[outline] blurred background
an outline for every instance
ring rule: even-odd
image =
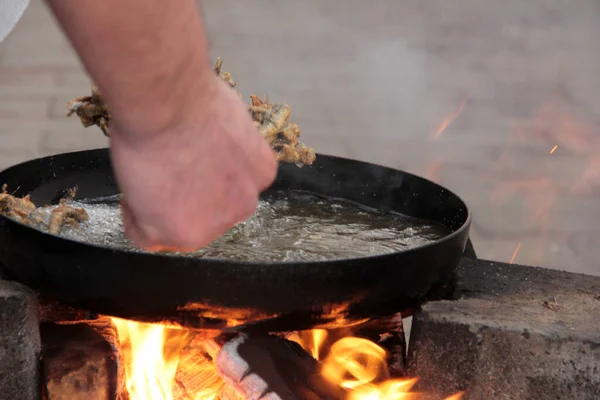
[[[434,180],[459,194],[473,210],[472,238],[479,257],[600,275],[600,156],[600,39],[600,3],[595,0],[578,0],[571,4],[558,0],[419,1],[391,0],[360,1],[306,0],[301,2],[212,0],[203,3],[213,58],[220,57],[244,94],[268,95],[271,100],[288,103],[303,133],[302,140],[321,153],[342,156],[404,169]],[[89,77],[41,0],[34,0],[16,29],[0,45],[0,165],[1,169],[27,159],[62,152],[106,146],[107,142],[97,128],[83,129],[77,119],[66,119],[66,101],[89,93]]]

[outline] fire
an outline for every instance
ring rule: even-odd
[[[198,364],[189,359],[182,358],[181,351],[192,337],[189,331],[184,330],[170,329],[163,325],[157,324],[147,324],[115,318],[111,318],[117,330],[125,373],[125,384],[130,400],[180,400],[175,395],[176,374],[179,367],[187,369],[193,368],[193,373],[205,378],[201,388],[197,388],[193,394],[187,393],[187,397],[196,400],[214,400],[224,383],[217,377],[213,367],[207,363]],[[180,365],[180,361],[187,361],[186,365]]]
[[[130,400],[178,400],[182,399],[203,400],[215,400],[222,398],[244,400],[242,396],[233,389],[229,390],[223,379],[218,374],[217,369],[213,362],[193,360],[203,352],[188,353],[184,350],[194,336],[190,330],[172,329],[160,324],[148,324],[112,318],[117,331],[125,375],[125,385]],[[389,379],[385,350],[371,341],[355,337],[346,337],[334,342],[325,357],[321,354],[328,335],[326,330],[313,330],[309,332],[303,332],[289,338],[298,343],[317,360],[323,358],[321,373],[325,379],[345,389],[347,393],[347,400],[398,400],[419,399],[419,393],[410,392],[418,379]],[[191,378],[185,381],[186,386],[193,385],[182,392],[182,383],[177,378],[183,374],[184,377]],[[462,396],[461,392],[445,400],[459,400]]]
[[[126,387],[131,400],[173,400],[172,391],[175,375],[179,361],[178,357],[169,357],[165,356],[166,342],[166,328],[160,325],[145,324],[113,318],[113,322],[117,330],[123,359],[126,378]]]
[[[408,379],[386,379],[387,370],[386,351],[376,344],[366,339],[354,337],[346,337],[335,342],[331,347],[330,353],[324,361],[322,371],[323,376],[329,381],[349,390],[348,400],[401,400],[418,399],[420,394],[410,391],[419,379],[414,378]],[[461,392],[445,400],[459,400],[462,396]]]

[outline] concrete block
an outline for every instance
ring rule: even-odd
[[[414,314],[408,356],[409,375],[419,377],[418,390],[431,393],[440,398],[466,389],[465,400],[482,399],[600,399],[600,278],[540,268],[464,259],[459,268],[454,299],[427,303]]]
[[[26,287],[15,282],[0,280],[0,400],[36,400],[40,399],[39,360],[41,347],[39,329],[39,322],[36,295]]]

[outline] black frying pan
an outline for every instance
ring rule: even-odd
[[[319,154],[314,165],[301,168],[291,165],[282,166],[272,189],[305,190],[328,196],[348,199],[377,209],[392,210],[411,216],[443,223],[454,232],[443,239],[418,248],[374,257],[316,262],[234,262],[122,251],[81,243],[44,233],[0,215],[0,260],[15,280],[72,305],[102,314],[151,322],[169,321],[189,327],[217,329],[261,326],[271,331],[347,325],[369,317],[384,316],[418,305],[432,289],[446,281],[457,265],[467,242],[470,224],[470,214],[464,202],[451,192],[436,184],[408,173],[366,163]],[[19,196],[30,194],[36,205],[50,204],[64,189],[79,185],[78,198],[92,199],[120,193],[112,171],[107,148],[59,155],[29,161],[0,172],[0,184],[6,183]]]

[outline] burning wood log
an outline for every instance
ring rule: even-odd
[[[386,350],[381,347],[396,333],[402,335],[401,318],[397,317],[371,321],[355,327],[329,331],[329,336],[314,335],[320,331],[312,331],[314,343],[292,341],[293,335],[250,332],[240,333],[219,333],[215,331],[189,331],[153,324],[146,324],[106,317],[80,323],[45,324],[42,335],[43,351],[44,386],[47,400],[68,398],[75,400],[79,398],[124,399],[126,389],[133,398],[147,398],[148,393],[167,393],[177,400],[213,399],[218,400],[286,400],[290,399],[325,400],[344,399],[358,390],[362,395],[379,393],[379,397],[406,394],[415,380],[394,380],[396,372],[387,370],[395,357],[401,368],[405,359],[396,355],[405,350],[392,350],[392,359],[386,360]],[[327,341],[329,348],[327,356],[320,362],[317,348]],[[378,345],[371,338],[377,337]]]
[[[277,160],[281,162],[294,163],[299,166],[312,164],[316,158],[314,150],[299,142],[300,130],[296,124],[289,122],[291,111],[289,105],[271,103],[267,100],[262,100],[252,94],[249,111],[258,130],[276,153]],[[97,125],[105,135],[109,136],[110,125],[112,118],[111,114],[97,86],[92,84],[91,95],[77,98],[67,103],[68,112],[67,117],[76,114],[84,127]],[[232,88],[237,87],[229,72],[222,72],[222,59],[217,59],[214,69],[215,73]]]
[[[41,362],[42,370],[44,400],[87,400],[91,399],[106,400],[122,399],[121,394],[125,392],[121,386],[123,381],[123,373],[119,366],[119,355],[115,340],[116,334],[109,320],[104,319],[89,323],[64,324],[46,323],[41,324],[42,352]]]
[[[262,399],[273,400],[283,399],[332,400],[345,398],[345,390],[338,385],[325,379],[321,372],[322,365],[296,343],[281,337],[267,334],[222,334],[212,331],[199,331],[194,338],[194,332],[168,328],[164,326],[139,323],[117,319],[112,319],[117,328],[119,344],[127,380],[126,384],[133,399],[154,392],[159,388],[172,394],[172,398],[180,400],[214,399],[223,400],[231,399],[244,400]],[[140,364],[138,357],[156,361],[153,365]]]
[[[198,334],[182,351],[180,355],[179,365],[175,377],[175,384],[173,390],[173,396],[175,399],[188,400],[195,400],[199,398],[209,398],[213,396],[217,399],[221,400],[232,399],[243,399],[235,390],[235,388],[228,386],[216,370],[213,359],[207,351],[207,345],[209,340],[204,334]]]
[[[400,378],[406,376],[406,367],[407,345],[403,325],[402,314],[396,314],[392,316],[374,319],[356,326],[337,329],[329,331],[330,344],[344,337],[352,336],[367,339],[377,344],[386,351],[387,355],[386,359],[389,370],[389,378]]]
[[[332,400],[343,399],[347,396],[344,389],[327,381],[321,373],[321,364],[307,353],[299,344],[281,337],[270,335],[240,334],[232,338],[227,336],[220,336],[212,340],[207,347],[220,376],[245,399],[252,400],[264,399],[269,400],[291,400],[300,399],[313,400]]]
[[[91,321],[98,318],[97,314],[84,310],[72,307],[54,299],[38,294],[38,308],[41,322],[56,322],[54,323],[70,322]]]
[[[403,325],[402,315],[399,313],[392,316],[374,319],[368,321],[361,324],[336,329],[326,330],[317,330],[296,332],[298,340],[306,348],[315,349],[313,356],[318,359],[331,351],[331,345],[344,338],[351,337],[365,339],[374,343],[386,351],[386,361],[388,368],[386,378],[401,378],[405,377],[407,346]]]

